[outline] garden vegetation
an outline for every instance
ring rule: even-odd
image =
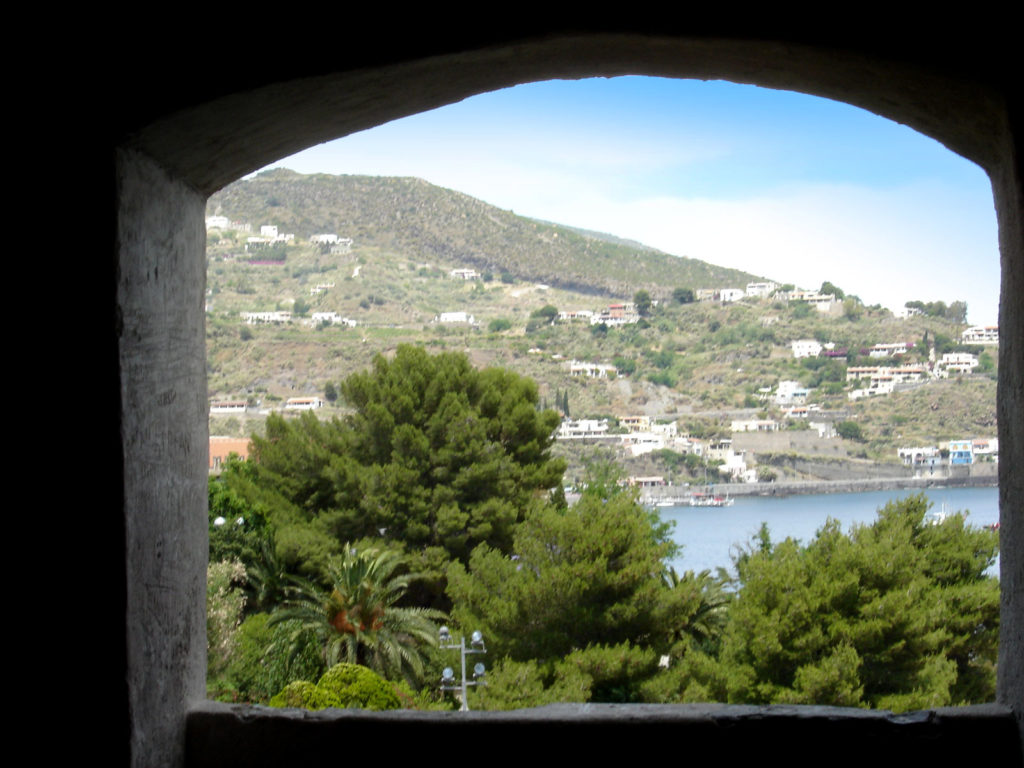
[[[677,573],[664,565],[675,552],[666,526],[620,485],[610,465],[593,465],[579,501],[569,506],[562,492],[563,463],[550,455],[558,413],[541,408],[534,382],[504,369],[475,370],[465,355],[399,347],[392,358],[377,357],[371,370],[349,376],[338,391],[350,414],[324,423],[308,412],[297,419],[269,418],[265,437],[254,437],[250,462],[232,462],[210,485],[211,563],[208,587],[209,693],[217,698],[289,706],[455,707],[437,691],[441,668],[453,662],[437,645],[437,625],[445,620],[456,635],[480,628],[487,642],[488,685],[471,691],[471,708],[515,708],[560,701],[647,702],[816,703],[898,710],[991,701],[994,693],[999,587],[987,572],[997,554],[997,533],[971,528],[959,514],[932,525],[924,496],[913,496],[882,508],[876,521],[845,532],[832,520],[809,542],[773,542],[766,527],[735,560],[732,572]]]

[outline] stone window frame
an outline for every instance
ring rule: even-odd
[[[1021,220],[1020,107],[996,81],[850,49],[774,40],[684,38],[640,33],[563,34],[484,42],[471,51],[444,39],[427,56],[392,53],[369,66],[319,70],[295,81],[228,91],[198,107],[184,100],[115,141],[117,324],[127,634],[125,660],[132,763],[182,765],[186,756],[186,726],[193,734],[229,731],[223,718],[287,718],[229,712],[205,702],[205,484],[207,469],[204,313],[205,198],[213,191],[274,159],[310,145],[481,92],[532,80],[634,74],[723,79],[805,92],[845,101],[910,125],[979,164],[991,178],[999,223],[1002,279],[999,405],[1000,481],[1002,612],[998,704],[958,713],[930,713],[933,718],[1021,725],[1024,673],[1022,646],[1022,564],[1021,525],[1024,473],[1011,471],[1024,460],[1024,396],[1019,383],[1024,379],[1024,314],[1016,308],[1024,279],[1024,224]],[[705,704],[696,716],[720,723],[739,718],[737,711]],[[877,722],[881,715],[845,710],[827,717],[845,722]],[[510,714],[495,720],[520,729],[538,721]],[[550,721],[582,723],[588,715],[578,710]],[[652,715],[653,721],[683,728],[678,718]],[[610,723],[621,724],[633,716],[617,710]],[[804,716],[775,712],[787,724]],[[189,764],[202,763],[195,751],[188,752]],[[211,731],[202,731],[204,722],[218,723]]]

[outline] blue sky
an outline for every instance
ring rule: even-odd
[[[624,77],[527,84],[478,96],[312,148],[272,165],[309,173],[416,176],[528,216],[631,238],[673,254],[689,256],[814,289],[827,279],[866,301],[896,308],[908,300],[967,300],[971,323],[995,324],[997,317],[999,270],[996,221],[989,180],[981,169],[915,131],[849,105],[795,93],[727,83]]]

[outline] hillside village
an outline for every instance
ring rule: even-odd
[[[214,195],[208,220],[208,340],[212,470],[232,451],[244,455],[246,435],[258,431],[267,412],[316,410],[323,418],[344,414],[335,385],[402,342],[466,352],[476,365],[504,365],[537,380],[543,405],[563,413],[555,450],[568,458],[570,485],[592,456],[615,456],[638,485],[662,485],[704,481],[763,484],[786,481],[974,473],[991,478],[998,455],[995,424],[995,372],[998,328],[968,326],[963,303],[911,301],[896,315],[879,306],[870,307],[828,282],[814,290],[751,276],[735,284],[708,284],[707,274],[684,284],[640,282],[619,296],[604,290],[599,257],[594,286],[567,286],[524,279],[508,261],[491,265],[463,236],[458,248],[434,242],[429,249],[395,248],[392,240],[358,220],[334,231],[306,220],[304,232],[272,205],[266,219],[251,221],[223,214]],[[604,259],[651,259],[647,252],[627,250]],[[542,242],[555,241],[559,229],[547,224]],[[475,258],[459,258],[459,251],[474,251]]]

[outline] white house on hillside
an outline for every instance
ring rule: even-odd
[[[966,344],[998,344],[999,340],[998,326],[974,326],[966,329],[962,335],[962,342]]]
[[[748,283],[745,290],[746,296],[754,298],[768,298],[779,288],[778,284],[774,282],[769,281],[767,282]]]
[[[285,410],[309,410],[323,408],[323,401],[317,397],[293,397],[285,401]]]
[[[869,350],[869,356],[873,358],[883,358],[906,354],[910,345],[906,342],[894,342],[892,343],[875,343]]]
[[[214,229],[226,229],[230,228],[230,220],[224,216],[215,215],[215,216],[206,217],[205,222],[205,226],[207,230]]]
[[[971,373],[979,364],[978,357],[971,353],[945,353],[937,363],[935,367],[937,375],[947,379],[950,374],[958,374]]]
[[[474,316],[464,311],[458,311],[454,312],[443,312],[434,318],[434,322],[452,324],[462,324],[475,325],[476,323]]]
[[[791,342],[791,346],[794,358],[806,358],[819,356],[823,348],[821,343],[813,339],[806,339],[802,340],[795,340]]]
[[[608,376],[617,374],[617,368],[613,365],[572,360],[569,364],[569,371],[571,376],[584,376],[596,378],[607,378]]]
[[[581,419],[577,420],[563,419],[556,434],[556,439],[563,440],[600,438],[607,436],[609,427],[607,419],[596,420],[592,419]]]
[[[801,385],[800,382],[791,380],[783,380],[778,383],[775,398],[775,403],[781,406],[805,403],[809,395],[809,390]]]

